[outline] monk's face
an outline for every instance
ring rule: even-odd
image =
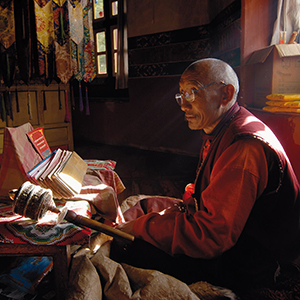
[[[222,84],[219,82],[209,81],[208,77],[202,76],[194,76],[193,72],[186,71],[181,77],[180,83],[179,85],[180,89],[180,93],[183,97],[181,109],[185,114],[185,119],[187,120],[189,128],[193,130],[199,130],[203,129],[205,133],[209,133],[213,130],[220,120],[223,113],[221,104],[222,90]],[[194,101],[190,102],[188,97],[184,97],[187,91],[189,95],[193,89]],[[203,87],[206,88],[199,89]]]

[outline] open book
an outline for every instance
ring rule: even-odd
[[[76,152],[67,150],[57,149],[31,170],[27,174],[32,183],[37,184],[44,188],[48,188],[52,190],[53,194],[53,197],[58,199],[63,198],[68,198],[80,193],[81,188],[83,180],[87,170],[87,164]]]

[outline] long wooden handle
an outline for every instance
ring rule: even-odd
[[[80,226],[85,226],[92,229],[102,232],[110,236],[117,238],[122,238],[132,242],[132,240],[133,242],[135,237],[132,235],[115,228],[111,227],[107,225],[80,215],[76,214],[74,211],[68,210],[65,219],[70,222]]]

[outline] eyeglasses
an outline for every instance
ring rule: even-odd
[[[195,92],[199,91],[200,90],[204,89],[217,82],[214,81],[210,83],[195,90],[193,89],[188,89],[182,93],[177,93],[175,96],[175,98],[177,102],[181,107],[183,103],[183,100],[185,100],[190,103],[194,101],[195,99]],[[226,85],[224,81],[221,81],[222,84]]]

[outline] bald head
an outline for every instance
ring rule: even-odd
[[[199,60],[191,64],[184,72],[181,77],[179,85],[180,91],[179,95],[181,110],[185,112],[185,117],[188,122],[190,129],[195,130],[201,129],[208,133],[213,132],[212,131],[222,118],[236,102],[239,89],[239,85],[238,78],[234,70],[226,63],[218,59],[210,58]]]
[[[239,81],[236,73],[230,65],[223,61],[218,59],[212,58],[207,58],[196,61],[189,66],[187,68],[184,72],[181,77],[181,81],[184,80],[196,80],[202,83],[202,78],[207,78],[207,82],[224,82],[227,86],[227,84],[231,84],[234,88],[234,95],[232,100],[233,104],[236,101],[239,90]]]

